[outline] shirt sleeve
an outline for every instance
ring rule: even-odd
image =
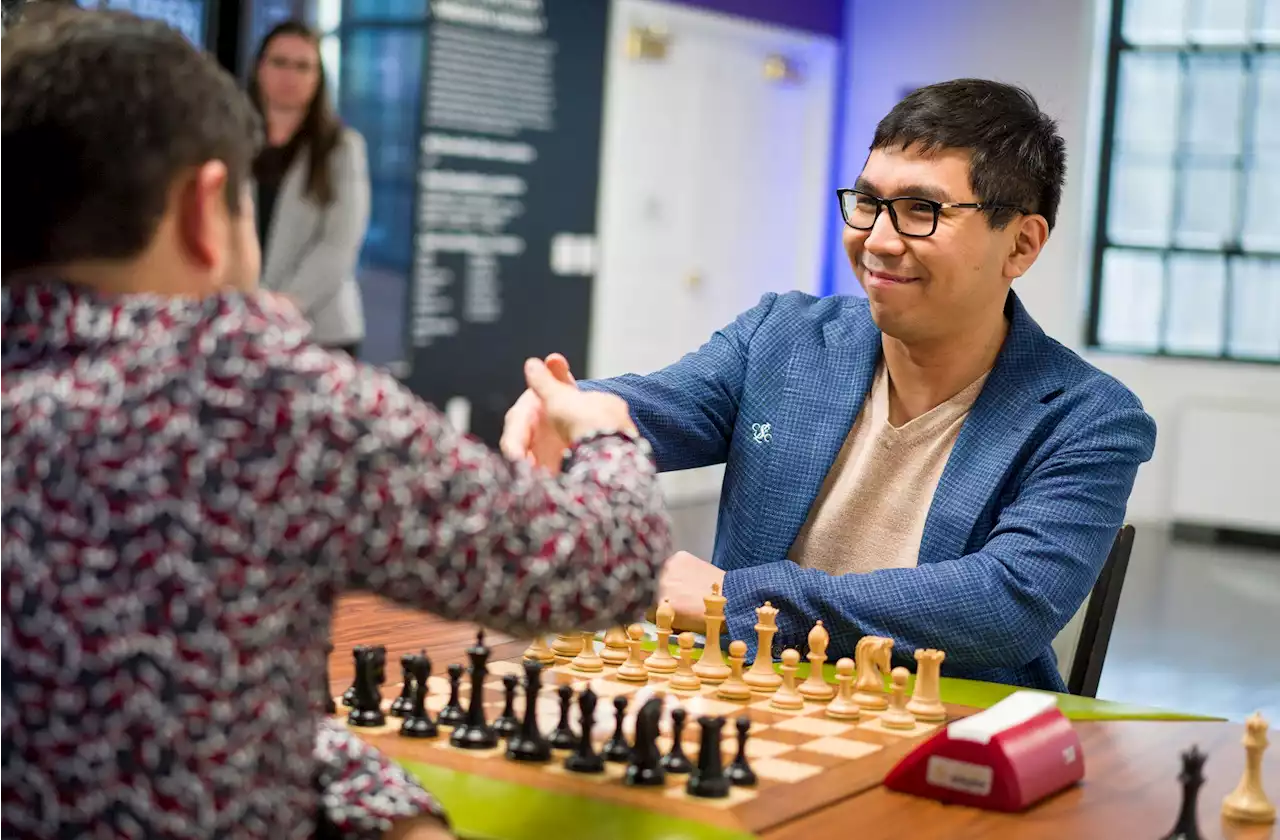
[[[448,824],[445,814],[439,803],[408,773],[377,750],[332,721],[323,718],[317,730],[315,757],[318,766],[317,783],[320,790],[322,835],[347,840],[377,840],[397,821],[415,817],[433,816]]]
[[[615,434],[595,435],[574,445],[564,470],[555,476],[524,462],[512,462],[472,437],[456,432],[443,415],[384,373],[317,349],[302,351],[314,368],[302,442],[293,460],[311,499],[295,528],[329,566],[341,571],[340,587],[368,590],[448,619],[466,619],[515,635],[602,627],[638,620],[654,601],[658,571],[671,552],[670,526],[649,445],[642,438]]]

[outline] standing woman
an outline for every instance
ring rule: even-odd
[[[365,141],[358,132],[339,123],[329,97],[316,34],[302,22],[288,20],[271,29],[260,46],[247,92],[263,119],[267,139],[253,166],[257,189],[257,222],[263,257],[260,287],[291,298],[312,326],[311,338],[318,344],[357,356],[365,331],[363,307],[355,270],[369,220],[370,190]]]

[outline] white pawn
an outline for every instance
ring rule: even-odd
[[[597,673],[603,670],[603,662],[595,647],[594,634],[590,632],[583,632],[582,637],[582,647],[580,652],[571,662],[570,666],[572,670],[583,673]]]
[[[692,692],[700,691],[702,681],[694,670],[693,661],[693,649],[695,642],[694,633],[685,632],[678,635],[679,660],[676,671],[668,681],[668,685],[673,691]]]
[[[880,715],[880,722],[882,727],[896,730],[912,730],[916,724],[916,720],[913,714],[907,709],[906,686],[910,672],[904,667],[898,666],[891,671],[891,701],[887,710]]]
[[[746,649],[746,643],[740,640],[733,640],[729,646],[730,676],[720,685],[717,691],[717,696],[724,699],[733,700],[746,700],[751,698],[751,687],[743,680],[743,671]]]
[[[645,657],[643,649],[643,627],[639,624],[632,624],[627,628],[628,642],[630,649],[630,658],[619,667],[617,674],[618,679],[629,682],[646,683],[650,677],[644,661]]]
[[[796,691],[796,673],[800,656],[797,650],[789,648],[783,651],[781,659],[782,684],[770,700],[770,706],[781,710],[796,711],[803,709],[804,705],[804,698]]]
[[[835,668],[838,687],[838,694],[827,706],[825,711],[826,716],[838,720],[854,720],[860,716],[861,710],[853,698],[854,662],[848,658],[841,658],[836,664]]]

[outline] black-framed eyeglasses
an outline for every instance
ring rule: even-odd
[[[858,189],[837,189],[837,195],[843,219],[849,227],[859,230],[872,230],[882,208],[887,208],[894,227],[902,236],[923,238],[930,236],[936,231],[939,218],[943,210],[954,209],[1006,209],[1026,214],[1030,211],[1016,205],[968,202],[940,202],[922,197],[904,196],[881,198]]]

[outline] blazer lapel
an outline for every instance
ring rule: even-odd
[[[1036,429],[1048,416],[1049,408],[1043,399],[1057,388],[1056,377],[1042,372],[1037,355],[1045,336],[1011,292],[1006,310],[1011,319],[1010,332],[989,377],[962,428],[937,486],[926,522],[919,553],[919,564],[953,559],[963,555],[977,521],[998,490],[1022,459],[1018,455]]]
[[[776,447],[770,462],[767,498],[776,506],[763,518],[762,539],[756,556],[767,562],[787,555],[869,391],[880,354],[880,334],[865,306],[854,305],[845,308],[839,317],[825,325],[822,345],[804,344],[795,349],[790,359],[779,420],[772,428]]]

